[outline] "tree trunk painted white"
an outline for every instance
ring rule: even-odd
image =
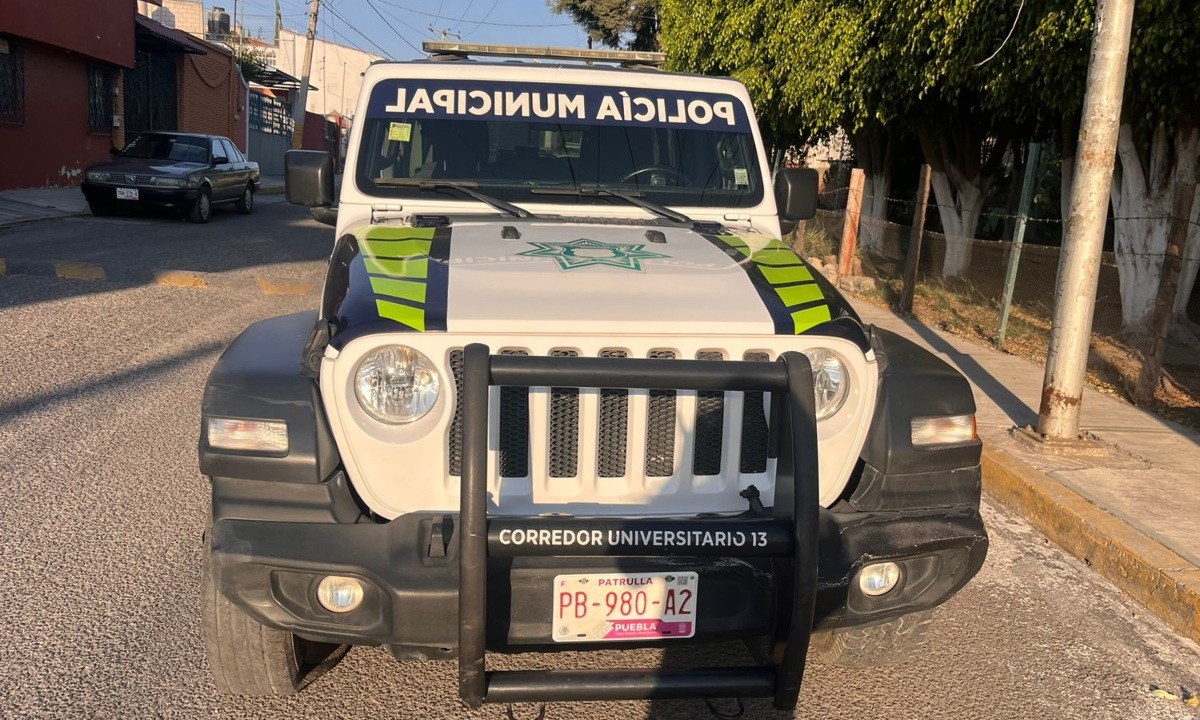
[[[946,240],[946,248],[942,271],[944,276],[957,277],[965,274],[970,265],[974,237],[983,206],[985,191],[977,183],[968,182],[954,183],[953,192],[951,180],[947,173],[934,170],[932,174],[932,184]]]
[[[1200,130],[1189,128],[1170,133],[1160,125],[1150,138],[1148,162],[1144,162],[1130,125],[1122,124],[1118,137],[1117,160],[1110,193],[1114,217],[1114,248],[1120,284],[1123,331],[1132,332],[1147,329],[1161,277],[1163,258],[1167,249],[1172,196],[1177,180],[1175,167],[1178,163],[1183,177],[1195,178],[1197,153],[1200,148]]]
[[[1175,316],[1181,319],[1186,318],[1187,308],[1194,289],[1200,267],[1200,188],[1198,188],[1195,197],[1192,208],[1187,240],[1184,251],[1182,268],[1179,288],[1175,299],[1174,310]]]

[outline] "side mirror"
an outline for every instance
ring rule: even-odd
[[[289,203],[313,207],[328,207],[334,203],[334,182],[333,163],[331,155],[327,151],[290,150],[285,153],[284,161],[285,169],[285,186],[286,196]]]
[[[816,213],[819,175],[816,170],[808,168],[793,169],[783,168],[775,174],[774,185],[775,198],[781,222],[781,228],[786,235],[794,229],[796,222],[813,218]]]
[[[227,164],[229,161],[227,157],[222,155],[214,156],[212,160],[214,165]]]

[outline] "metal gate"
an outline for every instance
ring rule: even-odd
[[[257,162],[263,175],[284,175],[284,153],[291,148],[294,126],[294,122],[285,104],[276,98],[254,91],[249,94],[248,107],[248,156],[250,160]]]
[[[144,51],[137,51],[135,68],[124,71],[125,105],[125,126],[127,139],[138,133],[148,131],[171,131],[177,129],[178,76],[176,59],[172,56],[156,54]]]

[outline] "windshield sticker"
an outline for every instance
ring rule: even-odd
[[[372,90],[367,115],[373,119],[518,119],[569,124],[629,124],[652,127],[675,127],[749,133],[749,123],[743,103],[737,97],[716,93],[688,92],[663,89],[622,89],[614,87],[557,84],[405,79],[379,81]]]
[[[669,256],[654,252],[644,250],[645,245],[605,243],[584,238],[565,243],[545,242],[528,242],[537,249],[515,254],[521,256],[553,258],[563,271],[596,266],[612,267],[642,272],[642,261],[648,259],[668,258]]]
[[[734,168],[733,172],[735,184],[739,186],[749,186],[749,176],[747,168]]]
[[[412,127],[411,123],[393,122],[389,124],[387,139],[391,141],[408,142],[411,140],[411,131]]]

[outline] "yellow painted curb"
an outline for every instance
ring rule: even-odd
[[[316,285],[313,281],[280,279],[254,278],[260,292],[271,295],[307,295],[315,289]]]
[[[5,259],[0,258],[0,275],[7,274],[7,264]]]
[[[171,270],[154,270],[154,280],[155,284],[175,287],[190,288],[205,288],[209,285],[201,273],[195,272]]]
[[[989,446],[984,449],[982,464],[983,489],[991,498],[1023,515],[1031,524],[1073,555],[1081,559],[1178,631],[1196,642],[1200,642],[1200,569],[1171,550],[1103,509],[1063,484],[1001,450]]]
[[[84,280],[98,280],[102,281],[107,279],[106,272],[102,266],[86,263],[62,262],[57,262],[55,265],[55,272],[56,276],[63,279]]]

